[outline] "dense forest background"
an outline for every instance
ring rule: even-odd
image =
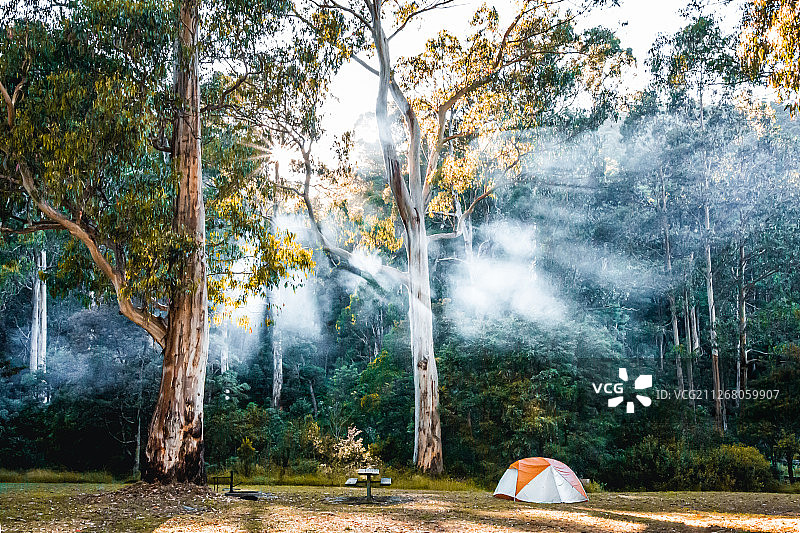
[[[587,116],[565,109],[551,110],[535,124],[516,123],[511,144],[525,147],[513,172],[497,170],[491,143],[464,137],[449,152],[465,160],[459,171],[472,177],[464,185],[454,184],[441,201],[469,205],[492,184],[491,194],[474,206],[458,238],[433,242],[430,262],[434,339],[439,376],[445,474],[491,486],[511,461],[530,456],[554,457],[610,489],[766,489],[786,478],[793,483],[800,440],[800,127],[783,106],[761,102],[736,66],[733,38],[724,36],[711,17],[695,15],[680,33],[659,39],[646,62],[654,81],[646,90],[604,102],[604,112]],[[281,286],[235,310],[214,307],[205,398],[205,458],[211,472],[235,468],[246,475],[331,474],[362,462],[379,462],[402,471],[413,466],[414,397],[406,295],[402,289],[369,282],[335,266],[321,250],[295,199],[275,193],[274,231],[291,230],[314,255],[315,268],[298,287]],[[120,477],[138,476],[148,423],[158,391],[162,352],[148,335],[120,315],[115,304],[87,279],[76,285],[75,242],[65,232],[1,235],[0,250],[0,469],[107,470]],[[347,195],[338,195],[319,216],[329,238],[356,251],[365,270],[378,263],[402,267],[405,261],[395,209],[386,191],[378,145],[355,129],[350,159],[356,169]],[[620,382],[619,368],[626,368],[625,400],[635,401],[635,412],[607,405],[610,395],[596,390],[596,384]],[[653,375],[649,407],[634,399],[632,380],[643,373]],[[441,233],[454,230],[453,214],[431,211],[428,226]],[[710,396],[718,388],[726,393],[719,403]]]

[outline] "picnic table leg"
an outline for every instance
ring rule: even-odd
[[[372,498],[371,491],[371,475],[367,475],[367,498],[370,499]]]

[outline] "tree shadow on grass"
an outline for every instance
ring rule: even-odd
[[[800,531],[800,518],[782,515],[771,516],[693,509],[679,506],[687,499],[683,495],[666,497],[662,500],[654,498],[636,504],[632,509],[625,509],[624,501],[616,497],[581,505],[544,505],[496,500],[486,493],[433,493],[393,491],[391,496],[407,500],[393,505],[382,505],[377,502],[350,506],[336,501],[337,494],[308,490],[296,490],[280,495],[276,500],[238,505],[219,515],[193,521],[194,528],[159,528],[158,532],[199,531],[221,531],[220,525],[253,533],[266,531],[334,533],[347,532],[458,532],[495,533],[511,531],[561,531],[573,533],[640,533],[746,531]]]

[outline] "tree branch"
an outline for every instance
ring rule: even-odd
[[[344,269],[364,279],[382,292],[385,291],[384,284],[370,272],[357,265],[357,261],[352,253],[329,242],[323,232],[320,224],[316,218],[310,196],[311,166],[309,150],[302,150],[305,170],[305,181],[302,196],[312,228],[321,244],[323,251],[334,266]],[[408,286],[408,274],[388,265],[381,265],[378,272],[393,282],[397,282]]]
[[[347,7],[334,0],[330,0],[324,3],[320,3],[313,0],[312,1],[315,5],[322,9],[336,9],[344,11],[351,14],[367,28],[371,28],[370,22],[362,15],[353,9],[354,8]]]
[[[7,110],[7,122],[9,127],[13,127],[14,123],[15,110],[13,101],[2,82],[0,82],[0,92],[5,103]]]
[[[95,241],[83,227],[61,214],[41,197],[34,184],[33,176],[23,163],[17,162],[17,168],[22,177],[23,186],[30,197],[45,216],[65,229],[87,247],[94,262],[106,276],[114,288],[120,311],[126,317],[149,333],[162,348],[165,346],[167,329],[163,318],[153,315],[146,310],[140,310],[135,308],[128,297],[124,295],[124,277],[119,274],[109,262],[103,254]]]
[[[21,235],[26,234],[35,233],[36,231],[40,231],[64,229],[60,224],[53,222],[38,222],[26,227],[17,229],[5,227],[0,227],[0,231],[4,233],[15,234]]]
[[[454,238],[463,234],[464,222],[468,216],[470,216],[479,202],[493,193],[497,186],[487,189],[485,192],[475,199],[469,207],[459,218],[456,225],[456,229],[452,232],[435,234],[429,235],[429,241],[434,241]]]
[[[201,108],[200,112],[202,113],[221,109],[225,105],[224,103],[228,96],[239,88],[249,77],[250,73],[246,72],[237,78],[236,82],[222,92],[218,101],[213,105],[207,105]]]
[[[423,13],[437,9],[448,7],[455,1],[453,0],[440,0],[430,5],[417,10],[409,14],[401,24],[386,40],[390,41],[405,28],[410,21]]]
[[[358,55],[352,55],[351,58],[364,68],[374,75],[379,76],[379,72],[357,56]]]

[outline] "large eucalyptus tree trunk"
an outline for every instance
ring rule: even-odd
[[[427,205],[424,180],[421,174],[421,130],[416,114],[400,88],[392,78],[392,66],[389,54],[389,40],[383,31],[380,20],[376,16],[373,34],[379,65],[379,85],[376,105],[379,139],[383,154],[385,174],[405,229],[408,272],[406,283],[409,294],[409,320],[415,396],[414,450],[413,457],[418,469],[432,473],[441,473],[443,469],[440,417],[438,412],[439,402],[438,375],[434,353],[429,268],[428,241],[425,219]],[[407,180],[403,176],[402,166],[392,134],[388,111],[388,97],[389,93],[402,114],[408,136],[406,152]]]
[[[30,338],[30,344],[29,367],[31,372],[46,371],[47,318],[47,293],[46,282],[41,278],[41,274],[46,268],[46,251],[42,250],[34,254],[36,269],[33,282],[32,313],[32,320]]]
[[[440,417],[438,412],[439,398],[438,375],[434,353],[428,253],[428,239],[422,217],[413,217],[407,229],[409,270],[409,319],[411,339],[412,362],[414,370],[415,404],[415,463],[424,470],[437,473],[443,470],[441,442]]]
[[[174,89],[177,103],[172,142],[172,160],[179,182],[172,228],[180,235],[187,237],[193,245],[191,249],[182,251],[175,267],[177,278],[169,305],[160,390],[149,433],[143,479],[168,483],[177,481],[204,484],[206,480],[204,464],[203,433],[203,413],[204,385],[208,352],[208,327],[207,268],[205,252],[205,216],[202,191],[198,46],[199,0],[183,0],[179,14]]]
[[[272,300],[267,307],[267,318],[272,328],[271,343],[272,347],[273,371],[273,375],[271,401],[271,407],[277,410],[281,410],[281,398],[283,382],[283,357],[282,332],[276,327],[273,314]],[[278,196],[276,194],[273,199],[272,210],[270,217],[270,232],[278,235],[277,221],[280,205]],[[275,180],[277,184],[283,184],[280,173],[280,166],[277,160],[274,165]],[[277,291],[271,291],[269,298],[277,301],[278,294]],[[306,171],[310,172],[310,168]]]

